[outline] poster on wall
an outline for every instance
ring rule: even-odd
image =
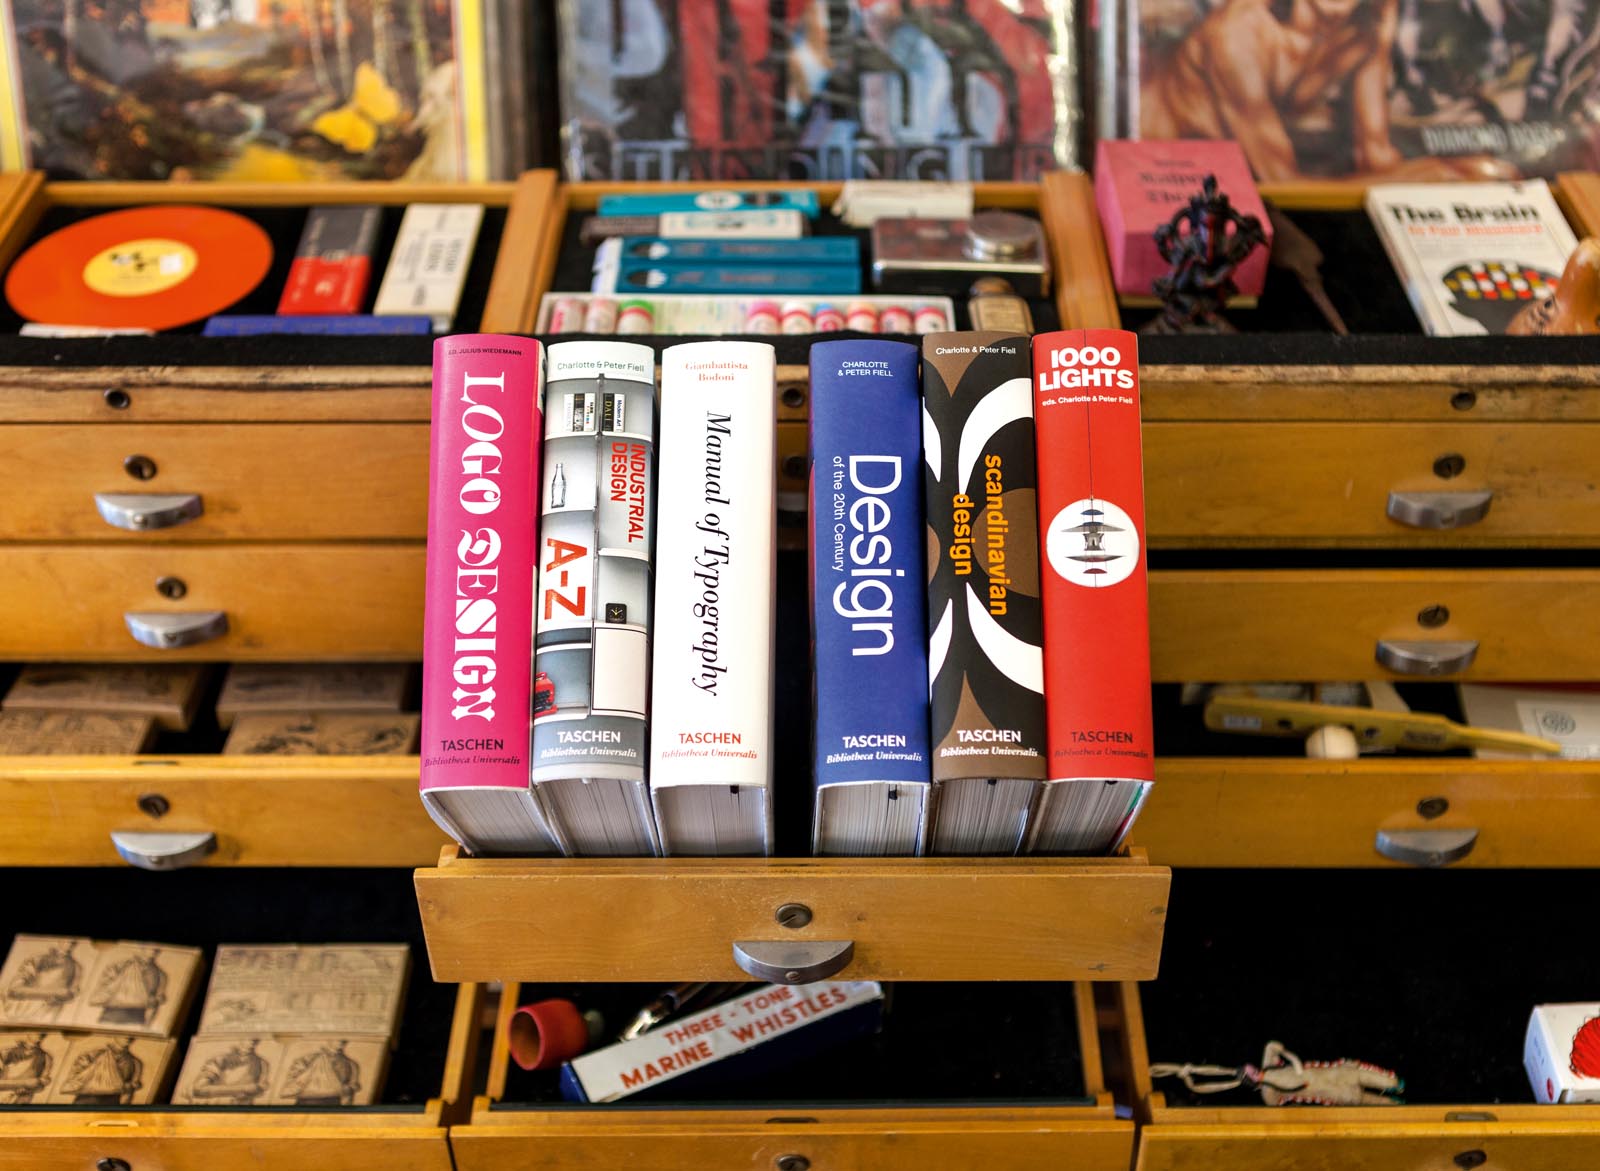
[[[558,16],[562,145],[565,174],[572,179],[687,180],[898,178],[968,180],[1032,180],[1045,170],[1074,165],[1078,115],[1073,0],[586,0],[561,0]]]
[[[1600,164],[1600,12],[1593,0],[1106,0],[1099,17],[1098,131],[1102,137],[1237,139],[1262,182],[1349,176],[1389,180],[1450,180],[1544,176]]]
[[[59,179],[290,181],[357,179],[453,180],[489,176],[480,0],[5,0],[0,15],[5,50],[0,59],[0,168],[32,167]]]

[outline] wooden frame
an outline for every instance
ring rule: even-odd
[[[419,1109],[366,1108],[314,1111],[270,1108],[246,1111],[154,1107],[124,1110],[8,1110],[0,1113],[0,1168],[21,1171],[79,1171],[118,1160],[132,1168],[160,1167],[165,1171],[214,1171],[263,1167],[336,1167],[343,1171],[453,1171],[446,1128],[465,1114],[479,1041],[483,989],[469,984],[458,991],[439,1094]]]
[[[1587,1164],[1600,1143],[1600,1106],[1497,1105],[1275,1108],[1263,1106],[1172,1108],[1150,1080],[1150,1061],[1137,984],[1124,983],[1118,989],[1123,1044],[1140,1130],[1136,1171],[1186,1171],[1199,1167],[1226,1167],[1231,1171],[1278,1171],[1290,1167],[1338,1168],[1342,1171],[1414,1171],[1460,1167],[1513,1167],[1520,1171],[1567,1171]],[[1461,1158],[1471,1151],[1488,1157]]]
[[[734,942],[784,938],[773,912],[787,902],[809,905],[814,918],[786,937],[798,941],[852,940],[856,951],[841,978],[901,980],[1086,980],[1154,977],[1159,955],[1171,871],[1151,864],[1141,851],[1110,858],[802,858],[472,859],[444,848],[437,867],[416,871],[416,889],[435,979],[445,981],[747,980],[733,958]]]
[[[916,1171],[931,1166],[994,1165],[1012,1171],[1125,1171],[1132,1151],[1133,1124],[1116,1117],[1111,1097],[1105,1090],[1095,1013],[1088,984],[1073,987],[1087,1096],[1094,1105],[829,1109],[795,1108],[775,1117],[770,1109],[648,1109],[619,1104],[598,1107],[520,1108],[504,1103],[508,1062],[506,1023],[520,1001],[519,985],[510,982],[502,989],[485,1092],[473,1100],[470,1121],[450,1130],[457,1171],[521,1171],[528,1168],[665,1171],[694,1166],[771,1167],[784,1155],[798,1155],[815,1167],[872,1167],[876,1171]]]

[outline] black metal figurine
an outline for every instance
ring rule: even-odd
[[[1239,213],[1220,189],[1214,176],[1207,176],[1200,192],[1154,233],[1155,244],[1172,271],[1154,281],[1154,290],[1163,307],[1160,315],[1144,327],[1144,332],[1163,334],[1186,333],[1234,333],[1236,329],[1221,316],[1222,305],[1237,291],[1232,275],[1253,249],[1266,244],[1259,218]]]

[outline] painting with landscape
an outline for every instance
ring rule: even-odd
[[[310,181],[330,179],[461,179],[482,177],[482,118],[471,116],[478,72],[474,0],[8,0],[11,125],[4,129],[5,167],[32,166],[55,178]]]

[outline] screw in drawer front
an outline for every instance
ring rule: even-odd
[[[131,397],[125,390],[118,388],[109,388],[103,391],[103,400],[107,406],[114,410],[127,410],[131,404]]]
[[[1460,1153],[1454,1157],[1453,1161],[1456,1166],[1467,1171],[1484,1166],[1488,1160],[1486,1153],[1480,1149],[1475,1149]]]
[[[170,803],[162,794],[153,792],[140,795],[137,799],[137,805],[141,812],[154,819],[158,819],[164,816],[170,809]]]
[[[1466,461],[1462,455],[1454,453],[1448,453],[1437,458],[1433,464],[1433,471],[1436,476],[1442,479],[1450,479],[1461,475],[1464,471]]]
[[[780,906],[775,913],[775,919],[782,926],[793,929],[804,928],[811,923],[813,916],[811,909],[803,903],[787,903]]]
[[[1450,401],[1451,405],[1455,410],[1462,411],[1470,410],[1477,405],[1477,396],[1474,391],[1462,390],[1453,394]]]
[[[183,579],[169,575],[158,578],[155,585],[157,592],[162,596],[170,600],[178,600],[187,595],[187,585]]]
[[[785,458],[782,467],[783,475],[789,479],[802,480],[806,479],[808,471],[806,458],[799,455],[792,455]]]
[[[1417,619],[1418,624],[1425,628],[1436,628],[1447,624],[1450,619],[1450,611],[1445,605],[1429,605],[1418,612]]]
[[[112,1157],[98,1159],[96,1166],[96,1171],[131,1171],[130,1164],[123,1159]]]
[[[780,400],[784,406],[790,409],[797,409],[805,405],[807,396],[805,387],[797,384],[784,385],[780,392]]]
[[[777,1157],[774,1161],[775,1168],[779,1171],[809,1171],[811,1161],[806,1157],[799,1154],[786,1154]]]
[[[1435,819],[1448,812],[1450,804],[1447,798],[1436,796],[1422,799],[1417,806],[1417,813],[1421,818],[1429,820]]]
[[[131,477],[143,481],[147,481],[154,478],[157,473],[157,467],[155,463],[150,457],[140,454],[127,456],[123,462],[124,469]]]

